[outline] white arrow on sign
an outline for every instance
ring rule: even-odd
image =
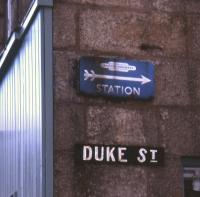
[[[92,70],[90,71],[91,73],[88,72],[88,70],[84,70],[84,80],[86,80],[90,79],[92,81],[97,78],[102,79],[108,79],[117,80],[128,81],[141,82],[141,85],[151,82],[151,80],[146,77],[142,75],[141,74],[141,78],[127,77],[120,76],[104,75],[94,74],[96,73]]]

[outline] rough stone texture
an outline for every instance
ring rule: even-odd
[[[190,89],[189,93],[190,91],[191,104],[194,105],[199,105],[200,103],[200,83],[199,79],[200,75],[200,60],[189,60],[188,63],[190,71],[189,73],[188,71],[189,83]]]
[[[139,9],[144,9],[149,7],[150,6],[150,2],[147,0],[109,0],[111,1],[104,0],[98,1],[100,0],[71,0],[68,2],[72,2],[84,4],[90,4],[104,6],[116,6],[132,8]],[[64,0],[57,0],[57,2],[64,2]]]
[[[63,102],[59,104],[55,104],[54,111],[54,118],[55,116],[54,123],[54,140],[55,150],[62,150],[66,151],[73,152],[74,148],[74,144],[79,143],[86,143],[87,139],[85,133],[85,107],[83,107],[75,105],[70,105],[67,103]]]
[[[191,56],[199,58],[200,50],[200,33],[199,35],[200,29],[200,16],[198,15],[189,15],[187,19],[188,27],[188,51],[190,56],[191,54]]]
[[[56,47],[65,47],[74,46],[76,42],[76,23],[75,18],[76,11],[71,7],[64,4],[55,4],[54,13],[53,12],[54,17],[53,24],[54,29],[53,34],[53,46]]]
[[[135,13],[136,14],[125,12],[119,12],[121,11],[111,13],[110,11],[88,10],[81,15],[81,49],[91,49],[102,51],[117,51],[122,53],[126,52],[139,53],[139,47],[141,43],[142,37],[145,30],[145,25],[147,14],[143,14]]]
[[[193,66],[197,69],[195,70],[194,71],[195,75],[196,73],[195,78],[192,79],[194,84],[193,83],[196,93],[196,101],[195,99],[194,104],[200,104],[200,79],[199,81],[200,77],[200,61],[195,61],[197,62],[193,62]]]
[[[195,139],[193,143],[194,147],[194,154],[192,155],[199,156],[200,154],[200,142],[199,144],[200,138],[200,134],[199,136],[200,128],[200,123],[199,125],[200,119],[200,109],[198,108],[196,108],[192,111],[195,111],[195,115],[193,117],[193,123],[194,121],[193,127]]]
[[[0,15],[3,15],[4,13],[4,1],[1,1],[0,4]]]
[[[160,109],[160,114],[161,118],[159,122],[160,127],[159,130],[161,138],[160,139],[162,142],[162,147],[164,147],[166,152],[172,155],[176,155],[180,156],[187,155],[193,155],[195,151],[194,150],[193,142],[195,141],[195,131],[194,127],[197,123],[194,119],[195,115],[196,114],[191,111],[187,110],[173,109],[174,110],[167,109],[163,108],[165,109]]]
[[[165,167],[163,167],[152,169],[148,169],[148,174],[147,172],[148,180],[148,197],[182,197],[184,191],[182,181],[181,181],[183,176],[182,173],[182,168],[180,160],[180,158],[173,158],[165,156]]]
[[[179,12],[184,11],[184,6],[185,8],[184,4],[185,5],[183,0],[154,0],[150,1],[152,2],[152,7],[161,11],[172,12],[172,11],[175,12]]]
[[[76,71],[76,66],[78,58],[75,54],[76,53],[66,52],[55,52],[54,55],[54,66],[54,76],[54,98],[57,100],[77,101],[78,103],[80,100],[80,99],[77,95],[77,91],[75,87],[77,85],[75,84],[76,80],[74,78]]]
[[[112,51],[124,54],[142,54],[145,52],[141,51],[141,45],[147,45],[151,49],[158,50],[161,54],[180,55],[184,55],[186,50],[185,33],[185,23],[184,19],[180,16],[176,16],[172,17],[171,15],[164,13],[161,14],[155,13],[150,14],[144,13],[116,11],[111,13],[110,11],[96,10],[88,10],[83,12],[81,16],[81,20],[80,24],[81,28],[80,36],[81,42],[81,49],[86,49],[102,51],[107,52],[112,52]],[[146,51],[150,51],[147,46]]]
[[[186,21],[184,16],[180,15],[176,15],[165,13],[153,13],[147,18],[149,18],[148,25],[147,37],[146,42],[151,46],[156,46],[161,48],[162,55],[164,55],[169,54],[170,56],[185,55],[186,51]]]
[[[146,111],[131,109],[126,109],[114,107],[89,107],[86,114],[87,120],[87,138],[88,142],[92,143],[115,144],[138,145],[157,144],[157,136],[156,117],[155,113],[150,111]],[[151,124],[147,126],[147,124],[151,119]]]
[[[54,154],[55,155],[54,160],[54,196],[57,197],[72,197],[74,192],[73,187],[73,181],[74,177],[73,170],[74,169],[73,158],[72,154],[67,151],[55,151]]]
[[[4,46],[1,44],[0,45],[0,53],[2,51]]]
[[[4,25],[4,18],[2,17],[0,17],[0,27],[3,27],[1,28],[0,29],[0,44],[2,45],[4,41],[4,27],[3,29]]]
[[[116,144],[145,144],[146,142],[142,126],[142,118],[140,114],[135,111],[121,109],[109,108],[100,108],[94,107],[88,109],[87,118],[87,125],[88,141],[91,143],[97,143],[101,141],[106,144],[111,144],[109,143]]]
[[[91,196],[92,197],[120,197],[124,196],[129,197],[148,197],[147,190],[147,179],[145,170],[141,168],[128,166],[114,166],[98,165],[100,166],[92,165],[84,165],[78,167],[74,170],[77,172],[76,177],[76,184],[75,197],[81,197],[79,196],[87,197]]]
[[[200,13],[200,1],[198,0],[185,0],[186,12],[193,13]]]
[[[190,104],[189,83],[188,75],[189,65],[184,60],[168,59],[161,59],[156,61],[155,62],[155,71],[156,69],[155,75],[156,87],[154,103],[156,105],[186,105]]]

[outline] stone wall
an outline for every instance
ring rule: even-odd
[[[102,0],[55,0],[53,14],[53,37],[54,79],[54,187],[55,197],[183,197],[183,190],[181,156],[196,156],[200,154],[200,64],[200,1],[196,0]],[[155,63],[155,70],[156,92],[154,100],[145,102],[132,100],[124,101],[117,101],[107,98],[92,98],[78,95],[74,85],[77,62],[81,56],[92,56],[115,57],[149,61]],[[90,165],[81,165],[74,163],[74,146],[77,143],[110,144],[161,146],[165,148],[165,166],[157,168],[128,166]]]

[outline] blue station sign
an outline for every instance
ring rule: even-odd
[[[80,82],[79,89],[80,87],[80,92],[88,95],[99,96],[106,96],[124,98],[146,99],[150,99],[154,97],[154,66],[152,63],[144,61],[128,60],[123,59],[88,57],[82,57],[80,60]]]

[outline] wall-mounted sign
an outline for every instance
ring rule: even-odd
[[[77,145],[76,148],[76,160],[80,162],[89,163],[95,163],[99,164],[103,163],[114,164],[124,164],[139,165],[158,166],[162,166],[164,163],[164,148],[158,147],[134,146],[126,146],[120,145],[116,146],[110,145]]]
[[[80,60],[80,92],[89,95],[98,96],[108,96],[125,98],[148,99],[152,98],[154,95],[154,65],[149,62],[131,60],[117,59],[106,58],[86,57],[82,57]]]

